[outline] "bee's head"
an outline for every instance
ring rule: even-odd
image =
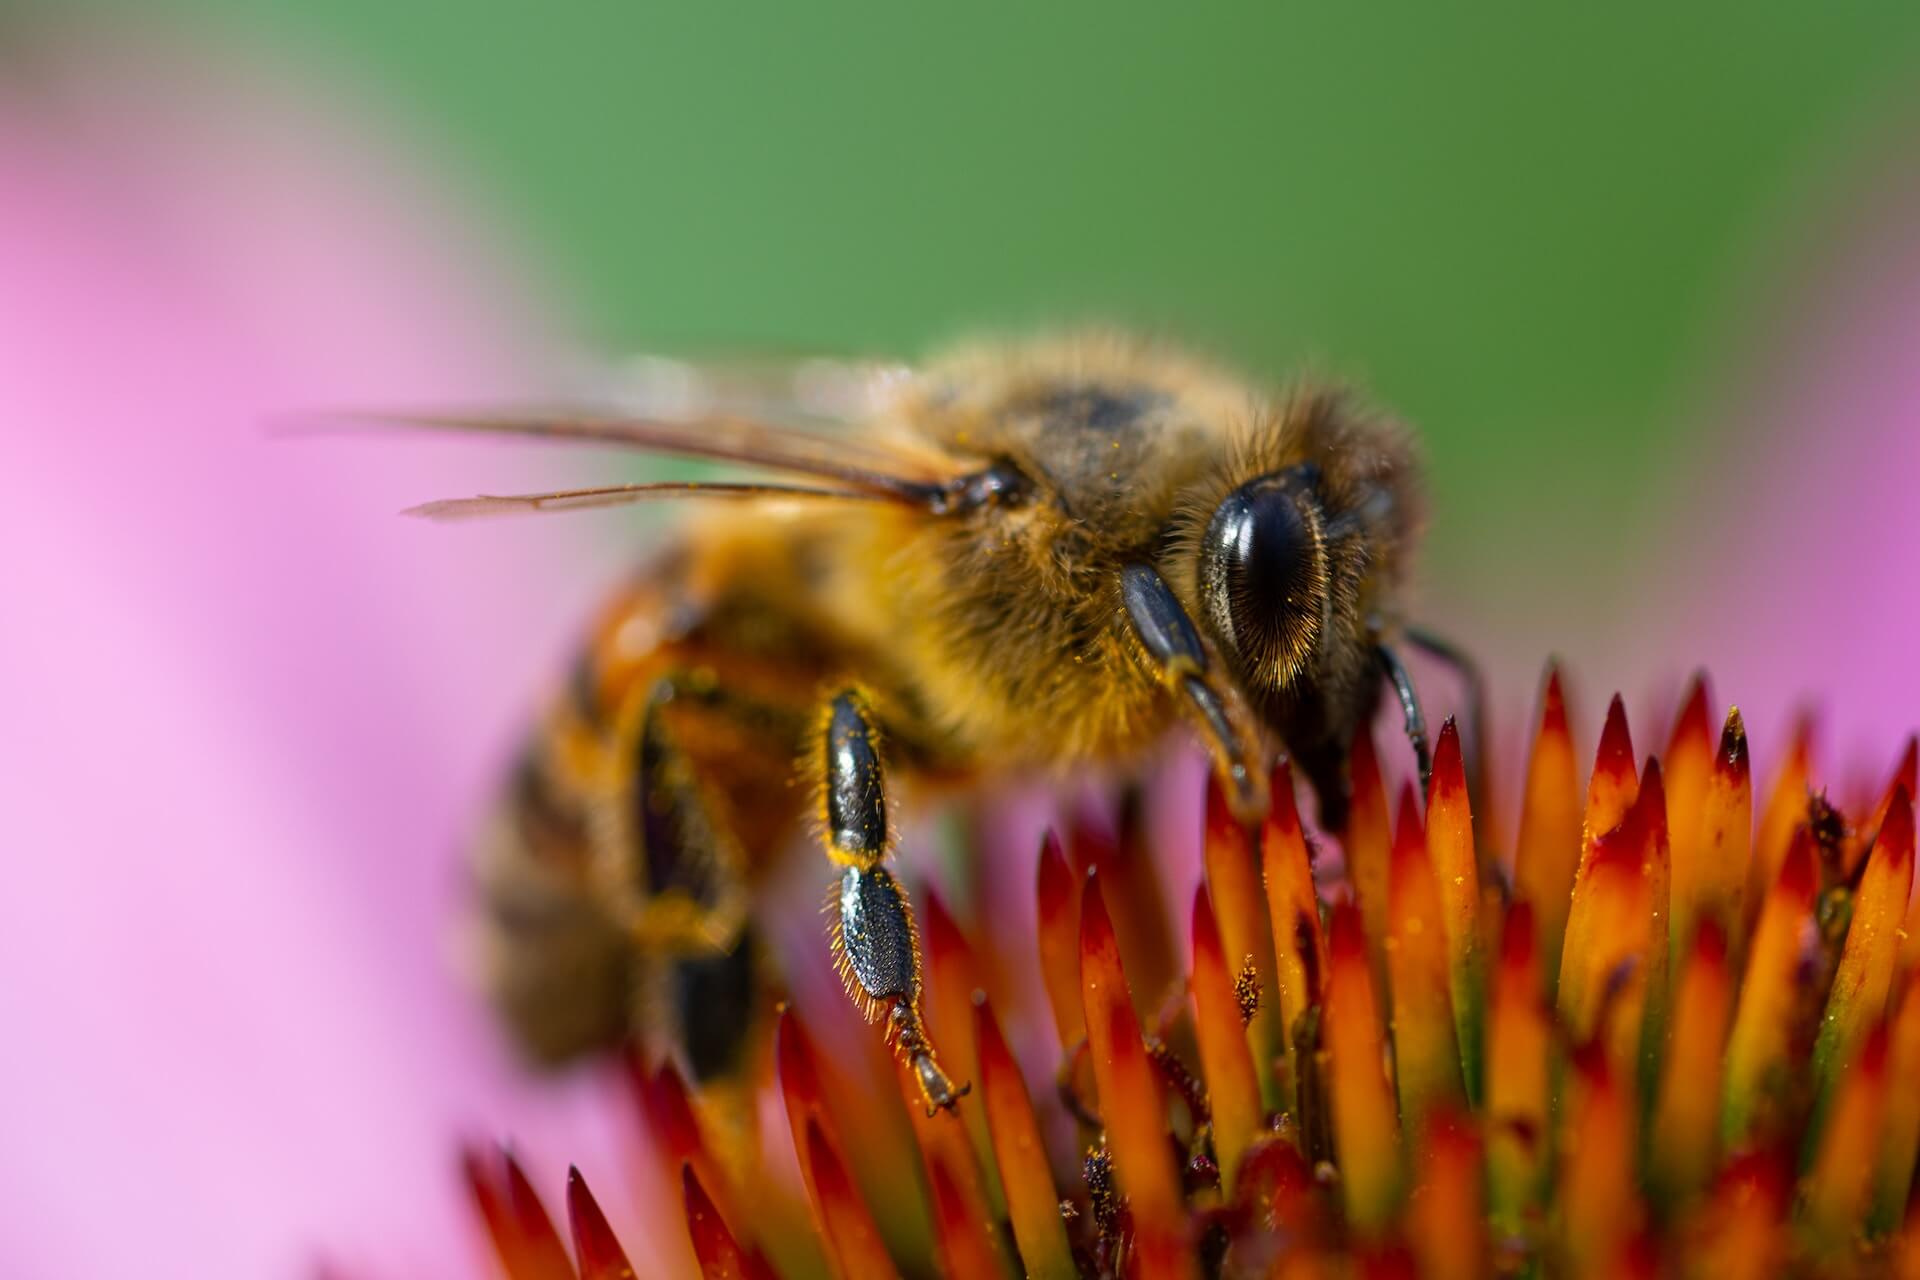
[[[1292,685],[1309,666],[1329,624],[1332,581],[1322,511],[1314,493],[1318,470],[1309,463],[1257,476],[1229,492],[1214,509],[1199,540],[1196,591],[1203,622],[1216,644],[1239,664],[1250,686],[1278,690]]]

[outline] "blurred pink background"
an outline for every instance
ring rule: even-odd
[[[624,1230],[620,1124],[600,1079],[536,1089],[514,1075],[449,959],[459,839],[581,616],[625,558],[619,539],[591,521],[512,522],[447,530],[392,519],[401,505],[498,483],[578,479],[578,458],[435,442],[274,441],[261,424],[285,408],[509,395],[570,346],[567,317],[525,252],[413,142],[257,50],[116,42],[98,30],[41,44],[0,89],[0,543],[0,786],[11,873],[0,896],[1,1021],[0,1272],[16,1275],[296,1275],[324,1256],[382,1275],[461,1275],[481,1264],[451,1172],[461,1136],[516,1135],[545,1189],[578,1161]],[[1606,690],[1667,687],[1702,659],[1749,713],[1764,766],[1795,703],[1817,699],[1841,748],[1884,761],[1916,718],[1920,451],[1920,192],[1870,165],[1857,216],[1776,296],[1739,373],[1701,401],[1717,443],[1657,482],[1669,514],[1594,555],[1646,555],[1635,607],[1598,609],[1575,563],[1564,601],[1491,597],[1472,629],[1487,636],[1513,741],[1547,647],[1575,658],[1592,735]],[[645,1272],[646,1237],[623,1231]]]
[[[559,1185],[561,1151],[588,1165],[612,1142],[606,1114],[516,1082],[448,960],[456,844],[536,691],[527,676],[554,668],[618,549],[580,524],[475,528],[462,535],[393,518],[400,506],[508,474],[554,478],[553,458],[397,442],[272,440],[263,424],[291,407],[505,394],[531,373],[554,322],[537,288],[420,153],[256,52],[113,41],[97,30],[70,44],[50,39],[0,95],[0,464],[10,483],[1,509],[0,772],[11,880],[0,900],[2,1054],[0,1058],[0,1274],[300,1275],[320,1256],[377,1261],[372,1274],[465,1275],[482,1267],[451,1174],[459,1135],[553,1134],[531,1157],[545,1185]]]
[[[1671,556],[1666,568],[1647,576],[1647,619],[1623,619],[1615,634],[1630,671],[1709,660],[1723,695],[1753,702],[1755,729],[1777,744],[1796,705],[1818,709],[1831,766],[1884,776],[1899,740],[1920,726],[1920,369],[1920,173],[1910,130],[1877,133],[1878,144],[1836,174],[1837,189],[1819,219],[1817,241],[1791,260],[1763,304],[1726,385],[1704,411],[1710,427],[1662,490],[1671,514],[1654,533]]]

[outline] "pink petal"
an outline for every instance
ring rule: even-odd
[[[325,1252],[425,1275],[470,1271],[474,1234],[452,1179],[457,1134],[511,1130],[534,1146],[541,1185],[553,1188],[571,1158],[617,1199],[605,1122],[588,1122],[579,1090],[532,1094],[514,1076],[448,957],[458,896],[457,846],[516,733],[539,674],[551,672],[616,558],[588,523],[536,522],[448,530],[393,518],[419,498],[582,475],[594,461],[414,442],[276,441],[262,427],[269,414],[303,407],[494,395],[538,377],[537,298],[450,190],[375,120],[352,117],[257,52],[46,30],[24,55],[34,70],[0,102],[0,715],[0,787],[9,873],[0,908],[8,976],[0,982],[1,1191],[13,1229],[0,1235],[0,1272],[286,1274]]]

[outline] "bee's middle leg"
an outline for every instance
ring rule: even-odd
[[[638,956],[649,958],[639,1020],[678,1045],[695,1080],[707,1081],[734,1073],[743,1059],[770,974],[750,917],[748,883],[753,851],[745,849],[722,781],[675,730],[713,724],[770,744],[798,740],[800,717],[684,673],[671,672],[652,683],[615,736],[627,757],[622,779],[606,811],[596,843],[600,886]]]
[[[614,740],[623,759],[616,766],[617,783],[603,812],[597,837],[596,871],[604,894],[639,949],[653,953],[715,955],[729,951],[746,920],[745,854],[733,829],[716,815],[713,788],[684,749],[669,717],[675,707],[687,703],[683,680],[671,674],[654,682],[616,730]]]
[[[870,709],[862,695],[849,689],[831,699],[818,732],[818,766],[824,786],[825,847],[828,857],[841,868],[830,898],[833,950],[846,991],[870,1021],[885,1016],[887,1037],[918,1086],[930,1117],[938,1110],[950,1110],[971,1086],[955,1086],[941,1066],[927,1034],[921,1006],[923,979],[919,938],[906,892],[885,865],[895,837],[886,798],[880,734]]]

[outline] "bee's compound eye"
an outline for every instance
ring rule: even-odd
[[[1230,493],[1216,508],[1200,545],[1199,592],[1205,617],[1217,640],[1240,658],[1254,675],[1270,672],[1277,682],[1299,664],[1318,632],[1325,601],[1325,557],[1315,506],[1297,471],[1258,477]]]

